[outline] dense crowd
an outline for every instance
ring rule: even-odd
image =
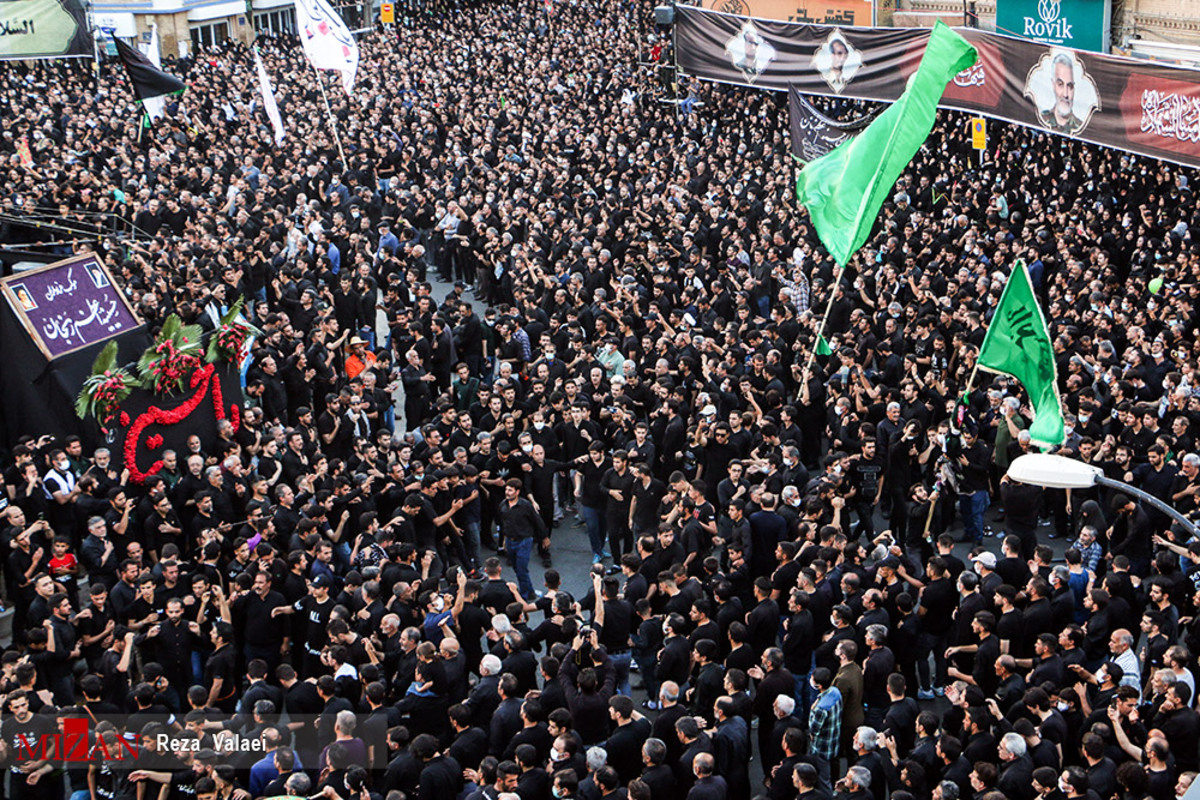
[[[130,482],[117,454],[56,431],[31,431],[9,452],[2,478],[4,580],[15,640],[0,660],[0,747],[9,798],[76,796],[80,799],[293,797],[649,800],[1145,800],[1181,796],[1200,769],[1195,677],[1200,646],[1200,544],[1189,529],[1120,490],[1045,490],[1010,480],[1007,466],[1031,446],[1029,403],[1016,382],[980,373],[960,424],[954,412],[1009,271],[1024,259],[1049,320],[1068,429],[1059,451],[1146,491],[1192,519],[1200,502],[1200,344],[1193,307],[1200,290],[1191,171],[1017,127],[994,126],[992,147],[978,166],[961,115],[945,114],[890,199],[866,248],[839,274],[794,200],[783,99],[734,87],[662,84],[650,5],[574,2],[492,4],[422,15],[360,38],[362,64],[350,99],[326,76],[344,164],[313,73],[294,40],[259,37],[289,132],[277,150],[252,84],[252,53],[236,43],[165,64],[190,85],[145,132],[118,65],[15,64],[0,71],[0,150],[7,164],[0,239],[26,246],[57,234],[99,251],[152,329],[172,313],[208,328],[238,296],[259,329],[246,378],[246,415],[211,444],[194,439],[143,486]],[[28,747],[73,719],[88,724],[87,759]],[[562,537],[587,538],[591,574],[559,574],[551,560]],[[812,356],[825,309],[831,355]],[[25,136],[36,163],[23,167],[16,145]]]

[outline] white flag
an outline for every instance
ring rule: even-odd
[[[270,81],[257,47],[255,47],[255,58],[260,92],[262,96],[265,110],[274,130],[274,139],[277,146],[282,143],[285,137],[285,130]]]
[[[161,69],[161,58],[156,24],[151,26],[150,39],[149,43],[143,51],[151,63],[157,68]],[[164,114],[165,106],[165,96],[142,98],[143,107],[151,121],[156,120]]]
[[[339,70],[342,74],[342,82],[347,94],[352,94],[359,57],[359,53],[356,41],[341,17],[334,11],[326,0],[295,0],[297,24],[305,53],[314,67],[318,69]]]

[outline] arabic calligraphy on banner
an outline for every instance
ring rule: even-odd
[[[47,359],[53,359],[137,328],[141,323],[101,262],[93,255],[84,255],[11,276],[1,281],[4,296]]]
[[[873,0],[699,0],[695,5],[707,9],[744,16],[798,23],[855,26],[869,26],[873,24]]]
[[[0,59],[17,58],[48,58],[92,55],[92,45],[81,0],[6,0],[0,3]]]
[[[970,29],[957,29],[979,52],[977,64],[955,76],[942,97],[939,106],[987,116],[1110,147],[1200,168],[1200,71],[1058,46]],[[682,74],[774,91],[794,90],[807,94],[890,102],[898,99],[919,63],[929,37],[929,30],[827,26],[745,18],[689,6],[678,6],[674,29],[677,66]]]

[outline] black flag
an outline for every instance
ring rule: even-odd
[[[879,108],[860,118],[846,122],[835,120],[827,116],[811,104],[793,85],[789,90],[789,121],[792,154],[799,160],[806,163],[823,156],[848,140],[870,124],[884,108]]]
[[[137,49],[114,37],[114,41],[120,58],[126,69],[136,96],[144,105],[147,100],[181,92],[188,88],[182,80],[156,67],[149,58]]]

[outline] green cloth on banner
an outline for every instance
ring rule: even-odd
[[[1040,446],[1047,447],[1061,444],[1065,438],[1061,399],[1058,394],[1055,354],[1045,320],[1037,301],[1027,269],[1023,261],[1018,260],[1015,264],[988,329],[977,361],[981,369],[1008,375],[1019,381],[1029,395],[1035,416],[1029,430],[1032,441]]]
[[[856,137],[805,167],[797,180],[797,201],[807,208],[820,239],[840,267],[845,265],[866,240],[881,206],[903,170],[930,134],[936,117],[937,105],[949,81],[959,72],[973,65],[978,57],[975,49],[957,33],[939,21],[934,27],[917,72],[902,96]]]
[[[827,356],[832,355],[832,350],[827,341],[823,335],[819,335],[815,350],[815,356]]]

